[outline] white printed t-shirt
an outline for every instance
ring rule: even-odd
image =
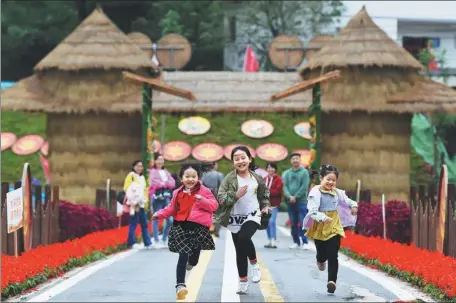
[[[227,227],[230,232],[235,233],[239,232],[240,229],[243,224],[248,221],[252,221],[257,222],[260,226],[261,222],[261,215],[259,202],[257,196],[258,185],[258,181],[251,175],[247,178],[243,178],[237,175],[237,179],[239,188],[245,185],[249,185],[246,194],[237,201],[232,208],[228,226]]]

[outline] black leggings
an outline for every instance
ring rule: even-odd
[[[259,227],[258,223],[251,221],[246,221],[241,227],[238,233],[232,233],[233,242],[235,247],[236,253],[236,259],[239,277],[242,278],[246,278],[248,273],[248,260],[252,261],[250,262],[256,261],[256,251],[253,243],[251,239]]]
[[[317,257],[317,262],[322,263],[328,261],[328,282],[331,281],[336,282],[337,278],[338,270],[338,252],[340,247],[341,239],[340,235],[337,235],[325,241],[318,240],[314,240],[316,246],[317,254],[316,259]]]
[[[187,263],[192,266],[196,266],[198,263],[200,255],[201,250],[195,250],[191,255],[185,254],[179,254],[179,257],[176,269],[176,284],[179,285],[185,285],[186,267]]]

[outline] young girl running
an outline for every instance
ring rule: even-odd
[[[215,245],[209,229],[213,222],[213,213],[217,209],[218,204],[210,189],[204,186],[200,180],[202,172],[202,165],[199,163],[187,163],[182,165],[179,174],[181,180],[183,185],[174,191],[169,205],[165,208],[153,214],[153,220],[158,219],[167,218],[173,216],[174,222],[169,235],[169,250],[179,254],[176,272],[176,296],[178,300],[184,300],[188,292],[185,283],[186,270],[191,270],[198,263],[201,250],[215,250]]]
[[[337,180],[339,176],[339,172],[337,168],[331,165],[327,164],[320,167],[320,177],[321,185],[317,185],[312,188],[309,194],[308,201],[308,213],[303,222],[303,228],[307,230],[306,236],[314,240],[317,251],[317,266],[320,271],[324,271],[326,267],[326,261],[328,261],[328,278],[327,289],[328,293],[334,293],[336,289],[336,285],[338,270],[338,252],[340,247],[341,237],[345,237],[345,235],[343,227],[353,223],[358,210],[357,203],[346,196],[345,191],[336,188]]]
[[[263,230],[267,228],[270,215],[270,210],[269,191],[263,178],[253,172],[256,168],[254,164],[253,159],[248,148],[244,146],[237,146],[232,150],[231,157],[234,164],[235,170],[227,174],[223,180],[218,192],[218,199],[220,208],[216,218],[219,223],[227,228],[231,232],[236,252],[236,259],[239,277],[240,278],[237,294],[246,294],[248,291],[248,264],[250,261],[252,273],[252,282],[257,283],[261,280],[261,272],[257,261],[255,248],[251,238],[259,228]]]

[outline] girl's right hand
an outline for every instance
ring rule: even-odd
[[[246,194],[248,189],[248,185],[245,185],[238,189],[238,190],[236,194],[236,198],[238,199],[242,197]]]
[[[153,214],[152,216],[152,220],[154,220],[158,219],[156,214]]]
[[[325,217],[322,221],[322,222],[327,223],[332,221],[332,218],[328,217]]]

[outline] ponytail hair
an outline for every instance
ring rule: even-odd
[[[260,167],[256,165],[255,164],[255,160],[252,156],[249,149],[245,146],[240,145],[233,148],[233,149],[231,153],[231,159],[233,162],[234,154],[234,153],[240,150],[241,151],[245,152],[248,157],[251,161],[249,165],[249,170],[254,171],[258,169]]]
[[[338,179],[339,175],[339,169],[338,171],[337,167],[333,166],[330,164],[325,164],[321,166],[319,172],[320,177],[322,177],[322,178],[331,173],[335,174]]]

